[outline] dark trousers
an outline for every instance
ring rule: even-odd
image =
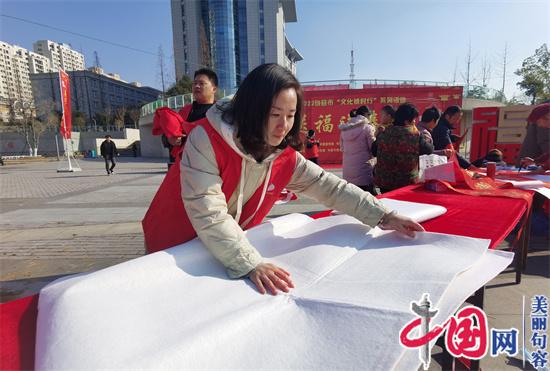
[[[111,173],[116,165],[114,158],[114,156],[106,156],[104,157],[105,163],[105,165],[107,173]],[[111,164],[109,167],[109,162],[109,160]]]
[[[315,158],[309,158],[308,160],[316,164],[318,164],[318,157],[313,157]]]

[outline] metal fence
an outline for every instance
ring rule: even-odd
[[[374,79],[364,79],[362,80],[353,80],[350,84],[350,80],[328,80],[303,82],[302,85],[306,90],[313,90],[317,87],[321,88],[323,85],[328,86],[343,86],[347,85],[348,88],[378,87],[385,87],[392,86],[396,87],[415,86],[460,86],[460,84],[455,84],[448,82],[433,81],[413,80],[396,80]],[[188,94],[180,95],[157,100],[149,103],[141,107],[141,117],[154,114],[155,110],[161,107],[168,107],[176,111],[187,104],[192,103],[193,99],[192,94]],[[463,92],[463,97],[470,98],[504,101],[505,98],[501,92],[491,88],[471,85],[468,88],[464,87]]]
[[[193,99],[192,94],[190,93],[188,94],[175,96],[157,100],[149,103],[141,107],[141,115],[142,117],[153,114],[158,108],[163,107],[167,107],[177,111],[178,110],[185,105],[192,103]]]

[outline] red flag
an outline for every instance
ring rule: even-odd
[[[71,138],[71,128],[72,124],[71,119],[70,93],[70,82],[69,75],[65,72],[63,70],[59,70],[60,90],[61,95],[62,111],[62,116],[61,121],[60,132],[63,137],[67,139]]]

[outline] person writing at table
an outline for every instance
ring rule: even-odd
[[[530,165],[537,165],[542,166],[544,170],[550,170],[550,103],[544,103],[535,107],[527,118],[527,130],[526,135],[520,149],[518,165],[521,167],[526,167]]]
[[[459,126],[462,119],[463,113],[461,107],[454,105],[446,108],[434,129],[432,131],[434,150],[439,151],[450,148],[453,143],[461,138],[451,133],[455,127]],[[464,169],[468,169],[472,166],[470,162],[457,152],[456,154],[460,167]]]
[[[275,296],[278,291],[287,292],[294,287],[290,273],[283,268],[265,261],[242,231],[260,223],[270,210],[283,188],[299,193],[354,217],[366,224],[396,231],[412,236],[418,231],[423,231],[422,226],[406,217],[390,212],[370,194],[328,172],[302,156],[298,151],[301,147],[300,130],[303,111],[303,92],[299,82],[290,71],[276,64],[265,64],[256,68],[244,79],[232,100],[215,104],[191,132],[181,157],[181,194],[157,194],[148,212],[160,208],[163,212],[157,220],[146,216],[148,223],[143,223],[148,251],[168,248],[198,236],[208,250],[225,266],[230,278],[250,278],[262,295],[268,291]],[[171,234],[170,246],[165,246],[154,239],[166,233]],[[171,208],[178,198],[182,200],[184,209]]]

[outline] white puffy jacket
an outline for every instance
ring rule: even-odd
[[[244,276],[262,262],[262,257],[246,238],[238,222],[242,207],[260,186],[271,169],[274,160],[282,151],[277,151],[260,163],[244,152],[235,136],[234,127],[223,121],[219,105],[228,104],[221,102],[208,109],[206,116],[210,123],[225,140],[242,158],[241,180],[227,203],[221,187],[222,183],[214,151],[205,130],[201,126],[194,128],[187,140],[180,165],[181,169],[181,195],[190,220],[200,239],[215,257],[225,266],[230,277],[235,278]],[[296,152],[297,159],[294,173],[286,189],[311,198],[327,206],[355,217],[364,223],[372,226],[377,225],[387,211],[372,195],[330,173],[303,157],[300,153]],[[248,221],[240,221],[241,226]]]

